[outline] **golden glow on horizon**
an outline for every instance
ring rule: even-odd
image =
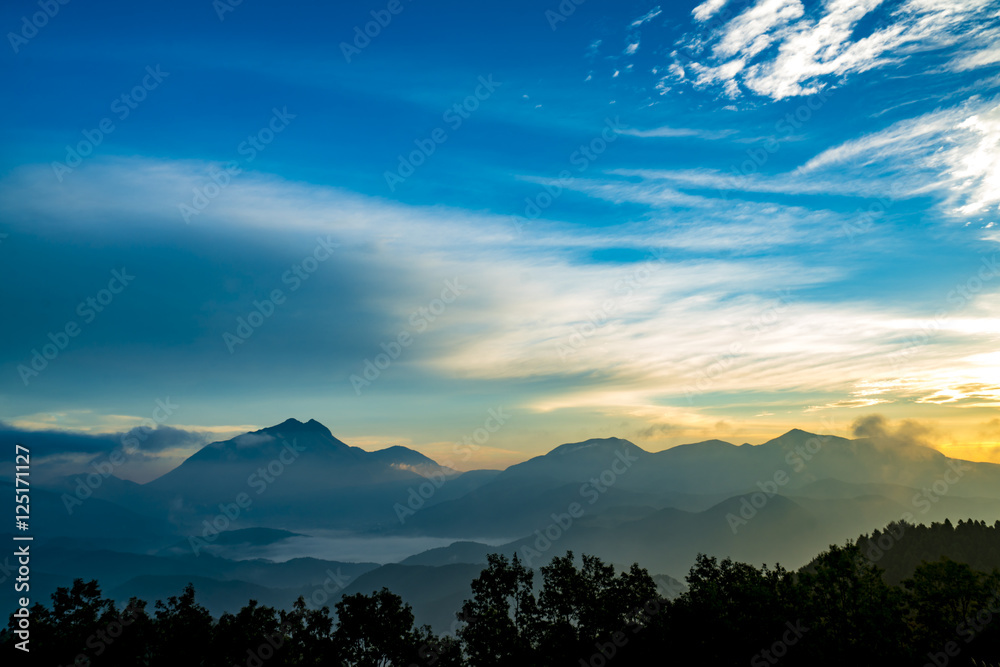
[[[827,405],[792,409],[776,403],[753,403],[725,413],[714,409],[654,405],[643,401],[646,392],[582,392],[557,402],[543,402],[526,409],[508,410],[517,417],[485,441],[471,448],[458,432],[452,441],[421,437],[419,431],[396,435],[389,429],[379,433],[334,432],[335,436],[349,445],[372,451],[398,445],[410,448],[456,470],[501,469],[545,453],[562,444],[597,437],[622,437],[651,452],[715,438],[736,444],[762,444],[794,428],[851,438],[854,421],[871,415],[871,399],[844,399]],[[916,425],[917,442],[952,457],[981,462],[1000,463],[1000,418],[994,416],[995,387],[989,390],[989,409],[975,406],[982,402],[968,400],[982,393],[982,386],[957,383],[955,387],[904,404],[893,402],[879,406],[893,425]],[[28,431],[51,430],[93,435],[127,430],[142,423],[142,417],[122,415],[99,415],[92,411],[28,415],[9,421],[10,426]],[[142,482],[173,467],[198,450],[201,446],[175,447],[156,453],[130,471],[125,465],[120,476]],[[267,426],[255,425],[174,425],[170,427],[204,434],[205,442],[228,439]],[[859,394],[898,390],[901,382],[870,382],[859,387]]]

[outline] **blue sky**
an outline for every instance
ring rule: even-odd
[[[928,442],[970,458],[994,459],[1000,442],[999,274],[994,274],[1000,178],[1000,4],[975,0],[868,2],[773,0],[665,4],[586,2],[276,4],[245,0],[238,5],[208,2],[63,4],[6,3],[0,13],[6,38],[0,82],[9,97],[0,114],[0,299],[0,419],[11,429],[120,433],[143,423],[166,397],[179,406],[161,425],[210,439],[298,417],[320,419],[346,442],[371,448],[402,443],[444,460],[500,406],[512,417],[461,467],[505,465],[571,440],[618,434],[652,450],[712,437],[757,443],[793,427],[850,434],[855,419],[874,412],[928,424]],[[126,472],[138,480],[174,463],[197,446],[187,434]],[[260,326],[238,329],[257,308]]]

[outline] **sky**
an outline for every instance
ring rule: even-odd
[[[122,475],[144,482],[208,442],[294,418],[319,420],[346,442],[369,449],[405,444],[456,468],[503,467],[567,442],[618,435],[652,451],[712,438],[757,444],[793,428],[850,436],[871,415],[963,459],[1000,461],[1000,225],[1000,3],[980,0],[713,0],[664,4],[602,0],[481,3],[400,0],[342,3],[215,0],[45,4],[20,0],[3,3],[0,129],[0,432],[50,442],[52,469],[79,467],[142,424],[160,429]],[[469,460],[455,458],[460,444],[477,445]]]

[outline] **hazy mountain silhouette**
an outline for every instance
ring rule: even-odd
[[[192,526],[220,511],[219,505],[234,503],[242,493],[253,503],[246,511],[247,523],[266,524],[274,527],[300,529],[314,527],[364,530],[395,520],[391,499],[432,475],[443,479],[459,477],[460,473],[440,465],[416,451],[397,446],[373,452],[350,446],[335,438],[327,428],[315,420],[306,422],[290,419],[278,425],[241,435],[232,439],[207,445],[174,469],[142,487],[144,495],[168,510],[174,523]]]
[[[162,477],[142,486],[109,477],[69,514],[64,502],[79,479],[60,480],[52,491],[33,489],[33,506],[45,550],[35,563],[40,588],[68,585],[72,576],[97,577],[111,590],[153,598],[177,594],[187,581],[198,578],[214,612],[255,593],[276,603],[312,593],[332,569],[341,568],[340,585],[367,594],[385,584],[411,598],[421,617],[439,622],[467,590],[471,566],[485,563],[488,552],[517,553],[534,568],[567,551],[594,554],[612,563],[641,562],[653,572],[678,577],[689,569],[698,552],[750,562],[799,567],[825,548],[902,518],[917,522],[943,521],[946,517],[994,520],[1000,513],[1000,465],[957,461],[918,443],[816,435],[796,429],[758,446],[710,440],[653,453],[617,437],[566,444],[502,471],[456,472],[413,450],[396,445],[372,452],[345,444],[319,422],[293,420],[206,446]],[[251,556],[261,553],[291,555],[314,534],[392,540],[414,545],[410,556],[397,565],[303,558],[277,562]],[[427,538],[455,539],[450,546],[426,550]],[[197,555],[191,549],[193,536],[207,539]]]

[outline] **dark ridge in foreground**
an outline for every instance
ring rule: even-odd
[[[79,580],[52,595],[52,609],[37,604],[30,610],[31,644],[17,634],[21,620],[13,615],[0,639],[6,665],[19,656],[18,648],[30,648],[37,664],[164,667],[168,665],[284,667],[310,665],[577,666],[677,664],[825,666],[842,665],[995,665],[1000,653],[1000,569],[984,572],[946,557],[917,564],[901,585],[889,584],[877,563],[885,558],[899,568],[926,553],[970,548],[977,559],[995,558],[1000,522],[990,527],[979,521],[921,527],[901,523],[885,529],[900,536],[879,554],[863,547],[887,534],[880,531],[842,547],[832,545],[798,573],[699,555],[686,578],[688,589],[673,598],[638,564],[621,571],[591,555],[554,557],[536,573],[518,559],[492,553],[482,571],[464,570],[473,579],[454,619],[454,636],[415,626],[412,608],[388,588],[346,594],[330,608],[310,609],[301,597],[289,610],[277,610],[252,600],[236,614],[224,614],[216,620],[197,600],[195,587],[189,583],[181,594],[156,603],[153,609],[136,597],[120,607],[103,596],[97,582]],[[432,588],[426,577],[420,586]]]

